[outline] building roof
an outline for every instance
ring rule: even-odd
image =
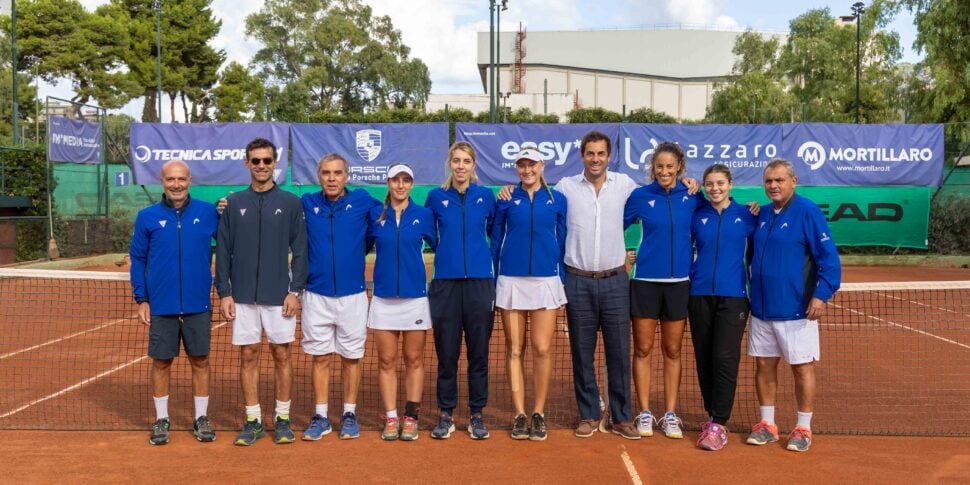
[[[527,52],[522,64],[567,67],[577,69],[630,74],[684,80],[701,80],[724,77],[730,74],[734,61],[733,46],[740,31],[685,29],[653,29],[630,30],[546,31],[528,31],[524,43]],[[502,66],[514,63],[515,51],[514,44],[516,32],[502,32],[500,42]],[[478,32],[478,65],[484,79],[489,62],[489,32]],[[775,33],[768,33],[764,35],[783,35]]]

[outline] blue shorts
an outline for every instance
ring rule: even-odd
[[[205,356],[209,354],[211,333],[211,311],[192,314],[182,315],[152,315],[149,334],[148,356],[154,359],[165,360],[176,358],[179,354],[179,342],[181,341],[187,355],[192,356]]]

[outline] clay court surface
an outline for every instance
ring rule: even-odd
[[[121,421],[129,431],[49,431],[26,429],[0,431],[0,457],[4,457],[0,482],[159,482],[175,480],[228,482],[283,480],[320,481],[339,483],[518,482],[557,483],[744,483],[761,481],[823,483],[970,483],[970,437],[878,436],[882,418],[906,409],[906,419],[918,423],[925,417],[907,410],[928,406],[945,419],[921,425],[946,435],[946,419],[961,419],[970,412],[969,396],[925,393],[920,382],[889,368],[879,369],[880,352],[913,354],[913,361],[902,360],[924,373],[962,376],[960,393],[965,394],[970,355],[966,333],[930,332],[954,339],[956,345],[932,339],[918,339],[919,348],[904,348],[867,328],[827,342],[823,327],[823,359],[819,377],[819,387],[845,391],[817,403],[815,426],[817,433],[811,452],[797,455],[774,443],[760,448],[743,444],[742,425],[749,425],[757,412],[747,401],[741,404],[741,379],[730,444],[720,453],[703,452],[695,448],[696,426],[703,418],[697,399],[681,399],[682,416],[690,429],[683,440],[670,440],[659,435],[634,442],[600,434],[579,440],[567,429],[553,429],[547,442],[516,442],[508,438],[504,419],[509,403],[490,400],[492,439],[482,442],[471,441],[462,430],[468,419],[456,411],[458,431],[449,441],[430,440],[425,429],[418,443],[386,443],[379,440],[374,408],[361,415],[363,430],[360,440],[340,441],[333,434],[316,443],[300,442],[279,447],[266,437],[250,449],[232,446],[238,402],[216,404],[227,417],[213,420],[220,434],[216,443],[200,444],[185,429],[190,402],[186,387],[173,391],[173,443],[157,448],[146,444],[151,416],[145,360],[111,378],[100,379],[72,392],[85,403],[94,403],[107,422]],[[843,282],[970,280],[970,270],[962,268],[893,267],[845,267]],[[56,413],[64,427],[71,428],[71,406],[62,404],[68,395],[55,397],[0,421],[0,429],[44,419],[44,413]],[[561,402],[546,408],[566,422],[575,415],[568,379],[554,380],[553,387]],[[47,395],[78,379],[69,368],[42,375],[38,396]],[[836,366],[824,358],[854,346],[853,339],[866,339],[866,348],[880,350]],[[91,359],[125,362],[144,355],[144,342],[115,357],[91,344]],[[236,361],[213,375],[213,385],[232,389],[225,400],[235,400]],[[858,308],[872,319],[890,319],[916,328],[920,315],[905,316],[897,311],[881,317],[877,310]],[[778,403],[778,421],[783,434],[790,429],[793,411],[789,398]],[[684,345],[684,382],[696,381],[689,344]],[[871,404],[865,413],[842,415],[840,402]],[[429,388],[421,418],[425,425],[432,420],[434,402]],[[855,437],[823,431],[840,428],[840,420],[852,420]],[[20,384],[25,378],[2,373],[9,361],[0,361],[0,382]],[[104,405],[106,394],[127,407],[123,412]],[[569,366],[567,347],[555,357],[555,366]],[[362,392],[374,386],[376,376],[365,372]],[[505,381],[504,368],[493,366],[491,380]],[[264,415],[271,414],[265,399],[269,381],[261,382]],[[307,380],[307,369],[294,369],[295,381]],[[90,269],[125,272],[126,267],[110,265]],[[790,391],[783,371],[779,397]],[[301,431],[307,419],[294,417],[294,426]],[[892,390],[874,399],[876,386]],[[331,409],[339,406],[339,399],[332,390]],[[11,350],[0,344],[0,355]],[[332,389],[339,389],[339,380],[331,382]],[[52,338],[41,332],[38,341]],[[429,386],[435,382],[429,368]],[[44,428],[62,429],[55,423]],[[502,334],[498,326],[493,341]]]

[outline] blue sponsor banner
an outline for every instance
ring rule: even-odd
[[[456,123],[455,140],[468,142],[476,149],[477,171],[480,183],[490,185],[519,183],[514,163],[515,155],[524,147],[535,147],[545,158],[544,175],[548,183],[554,184],[564,177],[579,174],[583,169],[580,147],[583,136],[590,131],[599,131],[607,135],[613,143],[609,165],[611,170],[615,170],[617,161],[617,141],[621,126],[615,123],[593,124],[510,124]]]
[[[794,163],[800,184],[838,186],[868,185],[881,186],[937,186],[941,184],[944,161],[943,124],[909,125],[809,124],[783,124],[782,157]]]
[[[357,185],[372,184],[385,184],[387,168],[396,163],[406,163],[413,169],[415,184],[439,184],[444,178],[449,135],[447,123],[423,123],[401,124],[379,123],[375,124],[291,124],[291,132],[293,147],[293,182],[297,184],[315,184],[319,182],[316,173],[317,163],[325,154],[336,153],[346,158],[350,171],[348,183]]]
[[[48,146],[49,160],[57,162],[88,163],[100,163],[102,146],[101,127],[99,123],[68,119],[61,116],[50,116]]]
[[[257,123],[168,124],[152,123],[136,123],[131,126],[130,138],[131,161],[135,183],[140,184],[160,184],[160,170],[162,165],[170,160],[182,160],[190,167],[194,185],[246,185],[250,183],[250,174],[245,165],[245,146],[255,138],[266,138],[278,147],[278,163],[274,173],[274,179],[279,185],[285,181],[288,166],[287,151],[289,136],[288,123]]]
[[[720,163],[729,167],[735,185],[762,185],[762,171],[767,163],[781,154],[781,125],[727,125],[621,124],[619,170],[641,183],[647,180],[647,171],[654,148],[661,142],[670,141],[678,143],[685,152],[688,175],[700,181],[704,170],[712,164]]]

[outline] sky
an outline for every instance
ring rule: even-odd
[[[516,31],[520,23],[530,31],[555,30],[641,28],[666,24],[687,24],[707,28],[748,29],[786,32],[789,21],[811,9],[828,7],[833,15],[851,15],[851,0],[835,3],[830,1],[722,0],[508,0],[508,9],[501,14],[502,31]],[[411,49],[412,56],[422,59],[429,68],[433,94],[458,93],[483,93],[476,58],[476,33],[489,31],[488,0],[361,0],[373,8],[376,15],[389,15],[395,27],[402,32],[403,40]],[[223,20],[222,30],[212,45],[226,51],[228,59],[246,65],[261,45],[245,36],[245,17],[263,6],[263,0],[213,0],[212,6],[215,16]],[[904,10],[888,28],[899,33],[904,53],[903,62],[914,62],[923,57],[911,49],[916,33],[911,16]],[[40,94],[71,98],[70,84],[62,82],[55,86],[42,85]],[[143,100],[137,99],[124,108],[125,112],[140,120]],[[107,0],[80,0],[90,10]],[[167,98],[162,121],[168,121]]]

